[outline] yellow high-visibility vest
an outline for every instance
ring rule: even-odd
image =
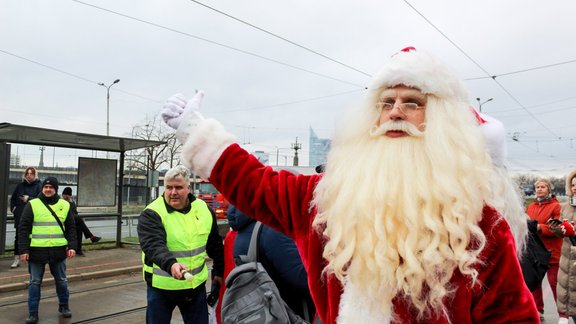
[[[154,263],[150,265],[145,263],[146,258],[144,252],[142,254],[143,270],[143,276],[147,273],[152,274],[152,286],[156,288],[167,290],[179,290],[195,288],[204,283],[208,278],[208,271],[205,261],[207,240],[212,227],[213,220],[212,215],[205,202],[201,200],[197,199],[192,202],[190,211],[185,214],[176,211],[168,212],[162,195],[145,208],[156,212],[160,217],[166,233],[167,248],[172,253],[179,263],[185,264],[193,276],[193,280],[177,280],[173,278],[171,274],[164,271],[158,265]]]
[[[34,215],[32,230],[30,236],[30,247],[55,247],[69,245],[60,226],[50,211],[39,198],[35,198],[29,201]],[[70,203],[60,198],[56,203],[50,206],[63,224],[67,217],[70,207]]]

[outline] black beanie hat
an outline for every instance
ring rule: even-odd
[[[68,195],[72,196],[72,191],[71,187],[65,187],[62,192],[62,195]]]
[[[42,187],[44,187],[46,185],[50,185],[54,188],[57,193],[58,189],[58,180],[54,177],[47,177],[42,183]]]

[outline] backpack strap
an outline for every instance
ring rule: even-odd
[[[250,262],[258,262],[259,260],[259,253],[258,243],[260,232],[262,227],[262,223],[258,221],[257,221],[253,229],[250,242],[249,247],[247,254],[247,261]]]
[[[252,262],[258,262],[260,253],[259,252],[259,247],[258,245],[260,232],[262,229],[262,223],[258,221],[254,225],[251,237],[248,250],[246,255],[239,255],[235,257],[235,261],[236,265],[246,264]]]

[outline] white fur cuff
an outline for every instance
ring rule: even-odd
[[[339,314],[337,320],[338,324],[372,323],[387,324],[391,322],[390,312],[392,311],[392,305],[387,305],[389,309],[384,309],[378,298],[371,298],[367,296],[365,291],[356,287],[347,277],[347,279],[344,285],[344,291],[341,297],[339,308]]]
[[[182,140],[183,146],[181,154],[181,160],[184,165],[190,169],[197,175],[204,179],[208,179],[217,161],[228,146],[236,142],[235,136],[227,132],[222,124],[218,121],[214,119],[207,119],[199,121],[196,125],[183,125],[178,130],[177,137]]]

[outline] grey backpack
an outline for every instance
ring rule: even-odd
[[[281,324],[305,324],[306,322],[292,311],[282,299],[276,286],[260,262],[258,262],[257,247],[258,237],[261,227],[261,223],[257,222],[253,230],[247,256],[240,256],[243,264],[236,266],[228,275],[226,279],[226,290],[222,302],[221,318],[224,324],[241,324],[245,323],[256,324],[270,324],[274,323]]]

